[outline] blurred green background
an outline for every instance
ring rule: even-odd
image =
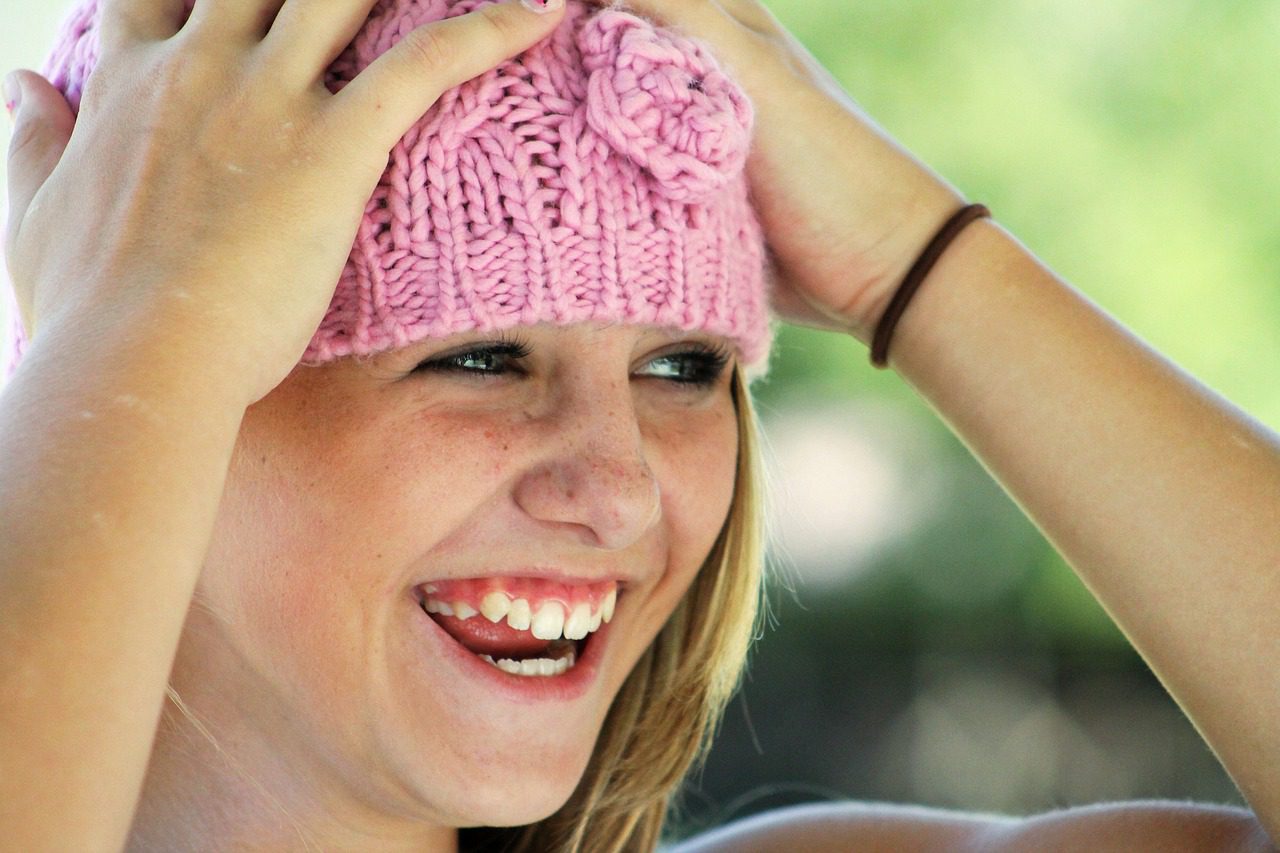
[[[1243,799],[1195,729],[1065,562],[922,400],[894,374],[870,368],[864,345],[826,333],[786,326],[772,376],[756,389],[769,438],[778,531],[772,625],[754,651],[750,673],[702,774],[687,783],[677,825],[681,836],[772,807],[835,797],[1019,814],[1109,799],[1165,797],[1244,805]],[[767,5],[892,136],[996,217],[1060,275],[1174,362],[1275,430],[1280,417],[1280,4],[1264,2],[1084,2],[864,0],[767,0]]]
[[[873,370],[863,345],[834,335],[787,326],[781,333],[771,378],[756,388],[768,439],[780,547],[773,561],[772,619],[705,769],[687,784],[676,824],[683,834],[778,805],[829,798],[894,801],[1019,814],[1114,798],[1165,797],[1243,804],[1238,792],[1186,718],[1061,558],[925,404],[894,373]],[[1280,427],[1280,159],[1280,4],[1258,0],[1106,0],[952,0],[767,0],[767,4],[882,127],[971,198],[989,204],[999,221],[1074,286],[1175,362],[1274,430]],[[31,2],[7,7],[0,33],[0,69],[39,68],[65,3]]]

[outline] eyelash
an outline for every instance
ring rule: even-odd
[[[496,358],[518,360],[527,357],[532,351],[527,342],[518,336],[500,334],[495,342],[444,357],[425,360],[415,367],[412,373],[439,372],[468,374],[485,378],[495,378],[508,372],[505,367],[495,370],[479,370],[463,366],[465,362],[478,359]],[[687,349],[657,357],[654,362],[670,361],[683,362],[686,368],[682,373],[690,378],[656,377],[687,388],[705,388],[714,385],[730,361],[730,351],[722,343],[714,346],[699,342],[692,342]]]

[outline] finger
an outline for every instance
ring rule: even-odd
[[[214,34],[215,38],[255,44],[262,41],[271,27],[285,0],[200,0],[195,6],[186,28],[208,31]],[[308,8],[308,13],[314,13],[318,5],[335,5],[331,3],[322,4],[314,0],[301,0]]]
[[[293,89],[302,88],[319,79],[334,61],[359,33],[377,0],[358,0],[360,2],[320,4],[303,0],[291,0],[281,8],[262,44],[264,59],[272,68],[273,77]]]
[[[463,15],[423,24],[405,35],[398,42],[375,60],[326,103],[321,121],[336,128],[338,133],[350,133],[350,128],[368,128],[384,152],[389,152],[409,128],[426,113],[443,92],[497,66],[501,62],[521,52],[548,35],[563,17],[564,0],[551,0],[555,7],[538,13],[517,0],[508,1],[483,6]]]
[[[101,0],[98,25],[101,56],[118,52],[137,44],[166,39],[174,35],[180,28],[183,16],[194,0]]]

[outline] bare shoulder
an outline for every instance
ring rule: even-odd
[[[1013,853],[1034,850],[1070,850],[1085,842],[1094,850],[1133,850],[1135,841],[1150,849],[1220,853],[1269,853],[1277,850],[1252,812],[1240,807],[1169,800],[1144,800],[1093,804],[1074,807],[1019,819],[1013,825],[989,827],[979,838],[976,849]]]
[[[1009,853],[1089,850],[1127,852],[1140,849],[1218,853],[1270,853],[1277,850],[1251,812],[1238,807],[1163,800],[1146,800],[1091,804],[1025,817],[954,811],[918,806],[868,802],[816,803],[776,810],[740,820],[671,847],[668,853],[794,853],[846,853],[852,851],[903,853],[944,850],[959,853]]]
[[[940,849],[959,850],[984,827],[1003,820],[1012,822],[1017,819],[950,811],[920,806],[874,802],[840,801],[807,804],[769,811],[736,821],[672,847],[669,853],[768,853],[775,851],[817,853],[846,853],[850,850],[904,852]]]

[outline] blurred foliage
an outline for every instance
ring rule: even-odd
[[[1280,427],[1280,386],[1270,380],[1280,356],[1280,159],[1280,5],[1265,2],[1067,3],[962,0],[951,3],[815,0],[769,0],[768,5],[881,127],[970,198],[988,203],[997,218],[1055,271],[1160,351],[1274,429]],[[865,355],[850,347],[847,358],[797,357],[779,365],[789,375],[843,381],[845,387],[890,392],[897,382],[864,368]],[[829,346],[802,339],[804,348]]]
[[[914,0],[766,0],[767,4],[882,128],[971,199],[988,203],[997,219],[1058,274],[1170,360],[1274,430],[1280,426],[1280,237],[1280,83],[1280,5],[1259,0],[1200,2],[965,0],[944,4]],[[775,583],[773,625],[754,652],[751,670],[704,771],[687,785],[675,823],[685,834],[774,806],[839,796],[1021,814],[1088,801],[1156,796],[1244,803],[1200,736],[1072,570],[922,399],[893,373],[870,368],[865,347],[848,338],[789,325],[781,330],[770,376],[754,393],[767,426],[804,401],[875,399],[889,402],[932,432],[940,452],[904,463],[940,471],[949,492],[944,511],[881,551],[837,588],[805,580],[804,568],[775,558],[780,578],[795,577],[792,590]]]

